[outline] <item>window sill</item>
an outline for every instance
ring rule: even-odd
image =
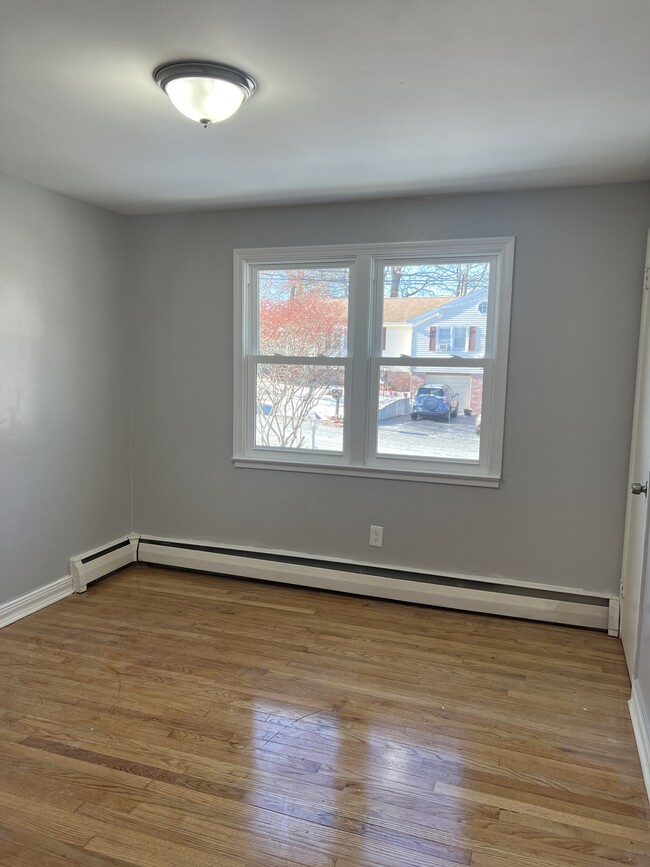
[[[303,463],[255,458],[232,457],[233,466],[241,468],[284,471],[394,480],[494,488],[500,488],[501,478],[494,476],[477,475],[454,473],[432,473],[410,470],[398,470],[386,468],[362,467],[345,466],[307,462]]]

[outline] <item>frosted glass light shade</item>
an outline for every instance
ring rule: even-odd
[[[240,108],[246,96],[239,86],[226,81],[204,78],[187,78],[174,79],[168,83],[165,90],[174,106],[183,114],[192,120],[203,123],[207,122],[211,123],[220,122],[233,115]]]
[[[167,94],[178,111],[187,117],[206,126],[212,123],[220,122],[233,115],[240,107],[256,90],[256,84],[252,78],[239,70],[218,64],[203,62],[181,62],[163,66],[154,71],[154,79]]]

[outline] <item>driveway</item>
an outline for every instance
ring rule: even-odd
[[[468,417],[461,415],[447,422],[428,419],[412,420],[409,414],[379,423],[379,453],[429,458],[446,458],[459,460],[478,460],[480,439],[475,433],[475,417]],[[342,428],[320,423],[315,435],[316,448],[338,450],[342,449]],[[305,447],[309,447],[311,440],[311,434],[305,425]]]
[[[471,460],[478,460],[480,437],[476,436],[475,417],[460,415],[449,422],[426,419],[413,420],[407,415],[379,423],[378,450],[380,454],[391,454],[440,458],[447,458]]]

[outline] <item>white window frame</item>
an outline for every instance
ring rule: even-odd
[[[511,299],[515,238],[508,237],[403,243],[244,249],[234,250],[234,465],[242,467],[497,487],[501,477]],[[269,358],[257,354],[257,302],[255,273],[265,268],[330,267],[350,266],[350,283],[347,356],[318,358],[318,363],[345,368],[344,421],[343,453],[255,446],[255,367]],[[383,319],[383,270],[385,265],[408,262],[490,262],[490,272],[484,358],[419,356],[386,357],[381,350]],[[467,461],[380,455],[377,451],[377,413],[380,367],[403,367],[420,371],[447,368],[483,371],[483,402],[479,460]],[[313,363],[313,358],[273,356],[273,363]]]

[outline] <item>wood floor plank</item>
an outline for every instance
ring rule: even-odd
[[[39,829],[32,827],[27,831],[14,827],[10,827],[0,819],[0,866],[5,867],[63,867],[73,865],[80,867],[118,867],[130,864],[133,862],[88,853],[85,849],[81,849],[58,840],[53,836],[41,833]],[[10,824],[10,819],[5,820]]]
[[[37,867],[135,865],[142,867],[262,867],[609,867],[620,864],[650,867],[650,815],[626,704],[630,687],[619,641],[602,633],[189,573],[137,565],[0,631],[0,865]]]
[[[560,802],[549,806],[549,798],[532,796],[514,791],[488,792],[469,787],[456,786],[445,783],[435,783],[434,792],[458,798],[459,800],[491,805],[512,812],[528,814],[560,823],[601,833],[605,832],[623,839],[639,843],[650,849],[650,830],[646,816],[636,815],[612,816],[603,809],[599,798],[594,799],[595,806],[591,808],[572,803]]]

